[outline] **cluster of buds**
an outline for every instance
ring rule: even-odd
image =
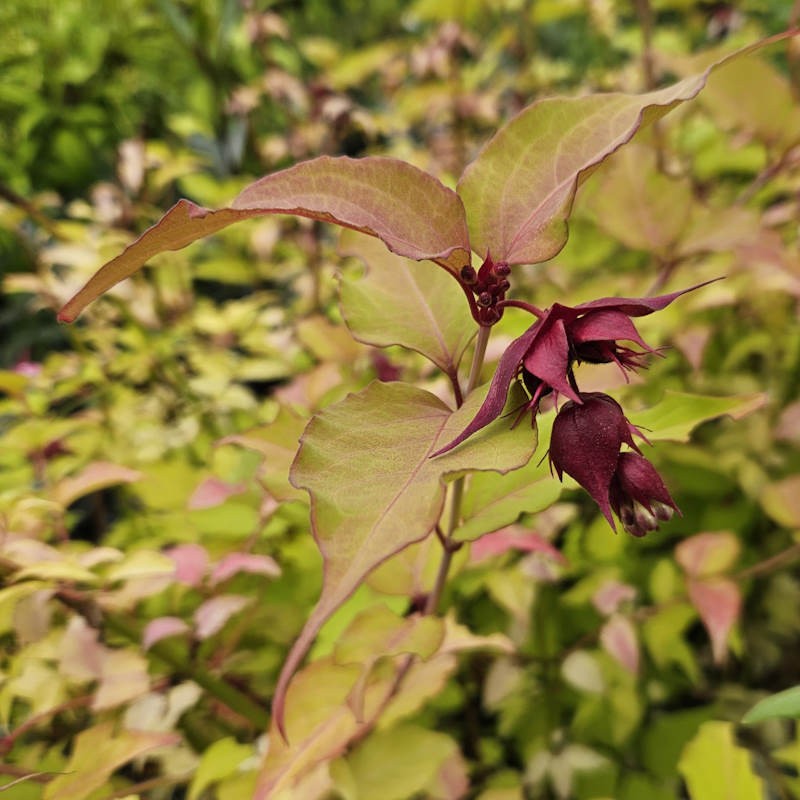
[[[606,394],[580,392],[572,369],[576,363],[616,363],[624,375],[643,366],[647,355],[661,355],[643,341],[631,319],[661,310],[681,295],[697,287],[651,298],[606,298],[570,307],[557,303],[543,311],[519,302],[499,300],[501,309],[510,305],[527,308],[538,320],[507,347],[500,360],[483,405],[463,432],[434,455],[448,452],[501,415],[511,382],[520,379],[528,391],[529,401],[520,409],[517,422],[529,411],[534,421],[542,398],[549,394],[568,397],[554,421],[549,452],[550,464],[561,479],[566,472],[588,491],[614,530],[613,510],[629,533],[642,537],[679,511],[657,471],[642,454],[633,437],[647,439],[627,419],[618,403]]]
[[[490,326],[497,322],[502,316],[502,304],[505,300],[505,295],[510,287],[509,276],[511,271],[509,265],[504,262],[495,263],[488,253],[485,260],[477,272],[472,266],[464,266],[460,272],[461,283],[467,293],[474,318],[481,326]]]

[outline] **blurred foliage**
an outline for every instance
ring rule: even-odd
[[[722,417],[653,450],[684,515],[644,541],[613,535],[585,496],[567,489],[543,511],[519,513],[513,525],[460,550],[446,596],[447,622],[413,644],[420,659],[376,731],[341,755],[304,763],[265,735],[270,697],[282,659],[320,593],[320,559],[309,529],[307,499],[285,477],[309,415],[378,378],[398,377],[446,396],[447,381],[418,354],[395,347],[379,351],[352,340],[337,304],[337,281],[358,281],[361,263],[339,257],[333,230],[280,217],[245,223],[191,249],[154,258],[155,269],[125,282],[70,329],[56,327],[53,310],[180,195],[214,207],[257,176],[319,153],[400,156],[452,183],[494,129],[538,96],[604,90],[638,91],[686,74],[715,55],[787,27],[791,5],[777,0],[730,5],[679,0],[632,4],[582,0],[414,0],[307,2],[11,0],[0,5],[0,262],[5,291],[0,306],[0,787],[4,800],[251,798],[266,751],[286,798],[646,798],[800,797],[800,744],[795,723],[774,719],[743,729],[737,723],[757,699],[800,683],[800,541],[800,326],[798,50],[784,44],[752,63],[747,93],[720,73],[702,96],[598,171],[577,198],[568,247],[547,264],[515,272],[515,295],[540,304],[684,286],[724,274],[727,279],[642,323],[643,337],[672,347],[630,386],[602,370],[596,386],[623,394],[633,422],[669,390],[752,398],[737,420]],[[355,627],[392,615],[398,630],[434,582],[438,543],[428,539],[382,566],[324,628],[296,692],[296,726],[330,710],[347,742],[346,696],[356,678],[340,649],[352,646]],[[731,630],[715,628],[707,592],[742,599]],[[496,359],[521,322],[509,314],[493,333],[489,356]],[[379,641],[364,683],[386,681]]]

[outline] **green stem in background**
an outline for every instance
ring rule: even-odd
[[[440,601],[451,565],[453,554],[458,548],[452,541],[452,535],[456,528],[460,519],[465,477],[462,476],[453,482],[450,500],[450,514],[447,528],[444,533],[442,544],[444,550],[433,589],[427,599],[424,614],[434,614]],[[479,379],[491,330],[491,327],[481,326],[477,337],[469,376],[466,389],[465,396],[469,396],[475,387]]]

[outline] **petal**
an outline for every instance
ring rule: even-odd
[[[682,295],[722,279],[716,278],[673,293],[649,298],[604,298],[577,305],[573,309],[578,312],[592,309],[601,310],[606,309],[617,310],[629,316],[643,316],[664,308],[677,298]]]
[[[573,322],[569,327],[569,337],[576,345],[585,342],[623,340],[632,341],[651,353],[656,352],[643,341],[630,317],[622,311],[614,309],[601,309],[589,313]]]
[[[609,489],[617,467],[620,446],[624,440],[623,430],[627,425],[622,409],[610,398],[594,393],[583,395],[583,406],[568,402],[556,417],[551,435],[550,458],[558,473],[565,472],[573,478],[589,493],[613,528],[614,524],[609,499]]]
[[[461,434],[431,456],[435,457],[449,451],[497,418],[502,412],[506,403],[509,387],[516,375],[523,357],[534,339],[541,321],[538,321],[510,344],[501,357],[492,380],[486,399],[472,420]]]
[[[549,314],[541,323],[541,327],[524,358],[523,363],[526,369],[558,392],[565,395],[578,404],[582,402],[581,398],[570,385],[567,378],[569,366],[569,342],[564,321]]]

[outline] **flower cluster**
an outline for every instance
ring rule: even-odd
[[[553,425],[549,455],[551,466],[561,478],[565,472],[586,489],[614,529],[613,510],[626,530],[636,536],[642,536],[679,511],[655,468],[644,458],[634,440],[634,435],[648,441],[627,419],[617,401],[602,393],[581,393],[572,370],[576,363],[616,363],[624,374],[642,367],[646,356],[659,353],[643,341],[632,319],[663,309],[679,296],[700,287],[696,286],[678,292],[649,298],[605,298],[570,307],[556,303],[545,312],[529,307],[538,317],[537,321],[507,348],[500,360],[484,403],[462,433],[435,454],[439,455],[455,447],[497,418],[504,409],[510,383],[521,378],[531,398],[520,411],[517,421],[529,410],[535,419],[542,398],[550,393],[569,398],[560,410]]]

